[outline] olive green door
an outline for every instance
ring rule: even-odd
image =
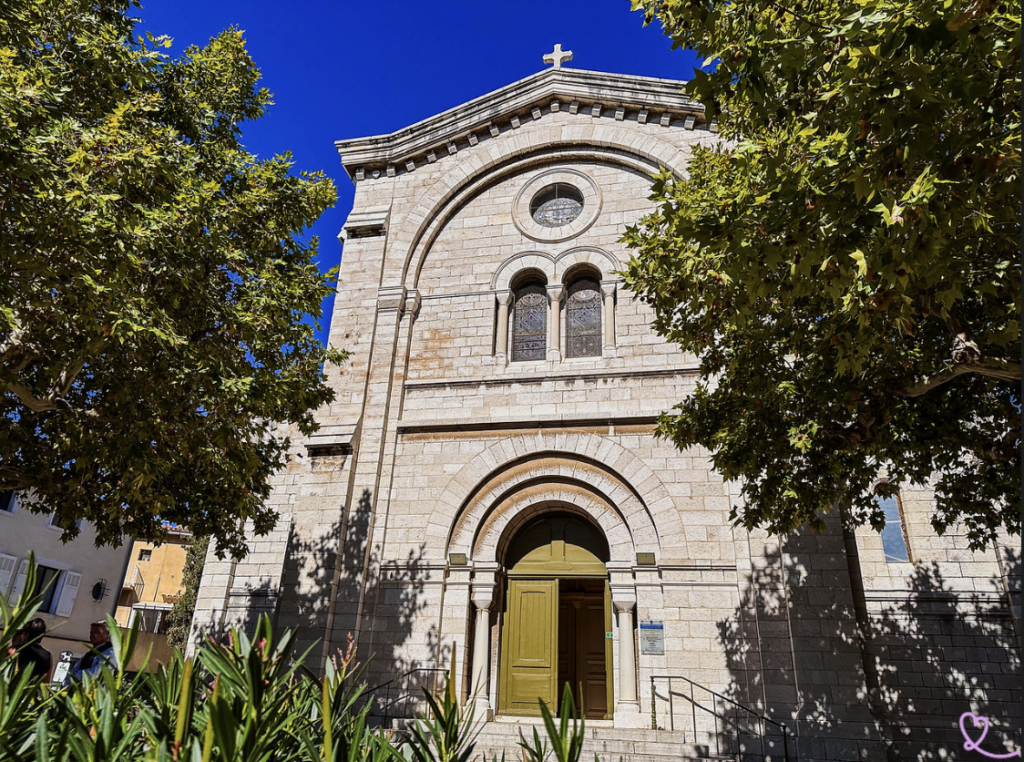
[[[608,678],[611,672],[608,662],[611,641],[605,636],[610,630],[607,619],[608,607],[606,599],[607,581],[591,579],[561,579],[559,591],[559,651],[558,696],[560,701],[565,685],[569,685],[578,707],[587,719],[611,719],[611,684]]]
[[[540,715],[538,698],[555,710],[557,685],[558,579],[533,580],[510,579],[509,584],[507,605],[502,641],[501,696],[500,711],[517,715],[536,716]]]

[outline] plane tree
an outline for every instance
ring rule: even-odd
[[[626,272],[628,287],[655,310],[657,331],[701,359],[698,390],[661,419],[658,432],[682,446],[703,445],[724,477],[742,482],[742,506],[732,509],[735,521],[779,533],[823,526],[823,514],[839,504],[855,524],[885,525],[877,497],[893,493],[900,483],[933,485],[937,507],[931,522],[940,533],[956,524],[977,549],[1001,531],[1020,533],[1020,89],[1020,6],[992,0],[827,0],[808,3],[633,0],[647,23],[660,22],[675,47],[695,49],[707,60],[686,87],[719,125],[721,144],[696,150],[684,179],[662,174],[653,185],[654,211],[624,236],[634,255]]]
[[[296,173],[289,153],[257,159],[241,143],[241,126],[262,116],[271,102],[239,30],[231,29],[175,58],[163,52],[170,39],[137,36],[132,3],[122,0],[14,0],[0,4],[0,489],[21,489],[31,510],[53,512],[67,539],[76,535],[80,518],[96,525],[99,542],[116,544],[126,535],[159,540],[162,519],[214,538],[222,552],[244,553],[243,521],[252,520],[257,534],[269,531],[277,516],[265,506],[269,476],[285,462],[289,439],[276,433],[287,428],[308,434],[315,426],[312,411],[333,399],[322,372],[324,362],[340,362],[345,353],[326,349],[314,338],[322,301],[332,290],[333,275],[316,267],[317,241],[302,234],[336,199],[333,183],[321,173]]]

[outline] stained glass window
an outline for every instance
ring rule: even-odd
[[[513,311],[512,361],[544,360],[546,353],[546,342],[548,302],[545,285],[539,283],[531,283],[516,289]]]
[[[879,506],[883,510],[886,522],[881,534],[884,555],[887,562],[910,562],[909,553],[903,516],[898,497],[894,496],[883,497],[879,496],[876,500]]]
[[[599,282],[594,278],[581,276],[569,285],[566,306],[566,355],[568,358],[598,356],[602,355],[602,300]]]
[[[570,223],[579,217],[583,210],[583,198],[581,193],[573,186],[561,183],[556,183],[541,190],[531,201],[530,212],[534,221],[545,227],[559,227]]]

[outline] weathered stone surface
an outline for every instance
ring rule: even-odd
[[[252,556],[236,564],[210,557],[197,611],[196,628],[212,632],[270,611],[277,627],[297,628],[317,667],[353,634],[373,685],[416,668],[447,668],[454,659],[462,698],[471,697],[471,664],[483,657],[488,689],[474,698],[478,710],[498,710],[506,551],[517,529],[536,516],[568,511],[588,518],[606,538],[612,596],[629,616],[612,627],[614,696],[621,697],[621,622],[663,621],[665,655],[635,654],[636,712],[625,705],[611,722],[674,728],[677,735],[614,728],[594,733],[592,747],[616,759],[656,758],[684,735],[687,755],[714,748],[714,727],[682,697],[695,682],[694,699],[722,712],[727,705],[712,690],[787,726],[792,759],[881,760],[890,741],[906,759],[942,748],[955,759],[958,715],[970,710],[985,714],[1003,735],[1020,726],[1020,544],[1007,539],[994,551],[970,552],[956,532],[940,539],[931,528],[932,496],[928,488],[903,487],[901,496],[912,563],[886,563],[878,534],[863,528],[855,536],[859,562],[850,563],[840,525],[830,518],[826,532],[779,538],[731,527],[728,516],[738,489],[722,480],[703,447],[681,452],[653,435],[656,417],[693,389],[699,364],[650,330],[652,313],[623,289],[618,274],[628,256],[618,238],[649,209],[650,175],[662,165],[682,176],[692,147],[717,140],[704,123],[703,108],[678,94],[679,83],[558,68],[545,71],[389,136],[338,142],[344,165],[356,183],[329,342],[352,352],[344,367],[327,369],[338,399],[317,414],[322,430],[306,441],[296,438],[292,462],[278,477],[271,501],[283,514],[275,533],[254,540]],[[601,283],[601,319],[613,323],[591,357],[567,358],[566,293],[579,272],[589,272]],[[513,362],[514,291],[528,277],[547,285],[549,329],[543,359]],[[533,196],[522,193],[548,177],[576,187],[584,201],[584,213],[559,228],[546,230],[529,216]],[[852,576],[860,568],[868,639],[858,629]],[[867,663],[878,673],[880,715],[869,710]],[[512,724],[496,724],[487,730],[488,745],[501,748]],[[741,733],[741,758],[760,759],[761,743]],[[763,751],[778,760],[780,735],[768,736]],[[424,671],[404,680],[408,687],[434,677]],[[637,552],[654,554],[654,565],[638,565]],[[493,601],[479,617],[473,606]]]

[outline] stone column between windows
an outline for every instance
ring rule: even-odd
[[[552,362],[559,362],[561,358],[560,343],[561,328],[560,323],[561,300],[564,292],[563,285],[548,285],[547,290],[549,301],[548,346],[547,359]]]
[[[498,304],[497,327],[495,359],[496,364],[501,365],[506,365],[508,361],[508,326],[509,308],[512,297],[510,289],[496,292]]]
[[[472,660],[471,683],[471,699],[475,706],[475,717],[489,719],[491,715],[490,690],[488,675],[488,668],[491,657],[491,641],[490,610],[493,600],[494,586],[473,584],[471,599],[475,608],[474,648]]]
[[[616,281],[601,281],[601,289],[603,297],[603,312],[602,316],[603,340],[603,354],[607,356],[615,353],[614,301],[615,303]]]

